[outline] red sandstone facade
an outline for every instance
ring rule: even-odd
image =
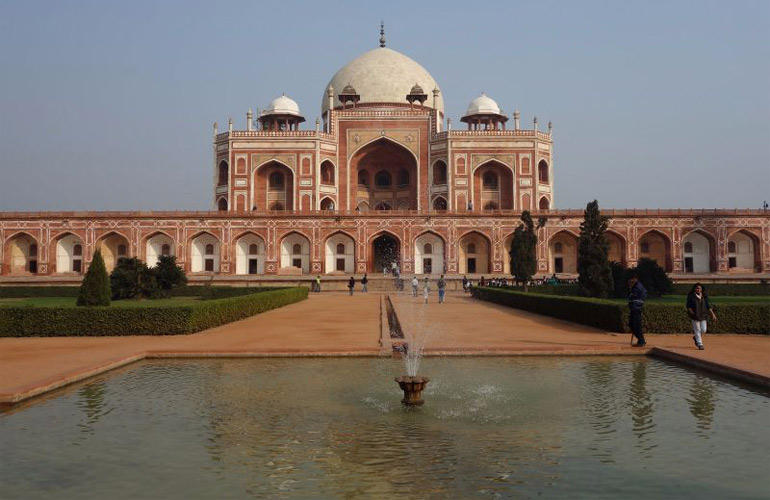
[[[213,132],[213,201],[216,212],[176,212],[0,213],[0,281],[32,280],[84,274],[97,247],[102,250],[109,270],[120,257],[138,257],[152,265],[160,254],[173,254],[189,274],[248,280],[273,275],[376,273],[395,265],[406,274],[497,275],[509,274],[508,249],[522,210],[547,218],[547,224],[538,233],[538,273],[572,275],[577,271],[577,238],[583,210],[554,210],[553,140],[550,123],[547,131],[521,129],[518,111],[514,115],[514,127],[506,130],[507,118],[492,100],[483,95],[473,100],[462,120],[469,130],[443,130],[443,105],[438,87],[416,63],[384,46],[362,56],[334,76],[361,80],[362,91],[353,80],[337,93],[331,84],[324,93],[323,123],[317,122],[314,130],[299,130],[302,118],[295,103],[284,96],[275,100],[255,124],[249,111],[246,130],[233,130],[232,119],[225,133]],[[770,272],[770,216],[761,210],[624,210],[603,212],[610,217],[611,259],[633,266],[641,257],[651,257],[674,274],[759,275]],[[370,77],[383,57],[405,81],[404,91],[381,91]],[[432,100],[421,88],[431,84]]]

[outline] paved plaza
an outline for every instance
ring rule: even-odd
[[[13,403],[147,357],[273,356],[378,356],[391,354],[386,302],[389,296],[406,338],[425,339],[425,352],[429,355],[642,355],[651,353],[720,372],[749,378],[767,387],[770,380],[770,338],[763,336],[721,334],[705,337],[706,351],[696,351],[690,335],[648,335],[648,346],[642,349],[629,347],[630,335],[612,333],[476,300],[461,292],[449,293],[445,304],[438,304],[436,294],[424,305],[422,295],[414,299],[410,294],[356,294],[350,298],[346,293],[327,292],[310,296],[308,300],[195,334],[180,336],[17,338],[0,338],[0,403]]]

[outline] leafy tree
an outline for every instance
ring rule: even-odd
[[[664,270],[655,260],[647,258],[640,258],[635,269],[630,270],[636,273],[639,280],[647,290],[649,295],[653,297],[658,297],[665,294],[671,293],[673,283]]]
[[[614,292],[613,295],[618,298],[625,298],[628,292],[627,283],[629,277],[627,267],[620,262],[612,261],[610,265],[614,287],[613,288]]]
[[[509,253],[511,260],[511,271],[516,282],[523,282],[525,293],[529,282],[536,272],[536,255],[537,237],[536,230],[544,226],[546,222],[545,218],[541,217],[536,228],[532,219],[530,212],[526,210],[522,212],[521,218],[522,224],[519,225],[514,232],[511,249]]]
[[[144,297],[152,297],[156,292],[157,285],[152,271],[139,258],[120,258],[115,268],[110,276],[110,281],[112,294],[112,298],[117,300]]]
[[[186,285],[187,281],[186,275],[181,267],[177,265],[175,256],[160,256],[157,265],[151,269],[155,277],[159,293],[162,297],[169,297],[173,289]]]
[[[580,235],[578,243],[578,270],[579,276],[578,280],[582,294],[592,297],[601,298],[606,298],[613,289],[613,280],[608,258],[609,250],[609,244],[605,235],[608,225],[608,218],[600,214],[598,201],[595,200],[587,204],[584,214],[584,219],[580,226]]]
[[[96,250],[91,263],[81,285],[77,300],[77,306],[110,306],[110,282],[100,250]]]

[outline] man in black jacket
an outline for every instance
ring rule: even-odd
[[[642,347],[646,345],[646,341],[643,333],[642,322],[642,313],[645,300],[647,296],[647,291],[635,275],[632,275],[628,282],[629,291],[628,296],[628,303],[630,311],[629,326],[634,336],[637,340],[637,344],[631,344],[637,347]]]

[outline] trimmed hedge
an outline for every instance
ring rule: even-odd
[[[704,288],[709,296],[770,296],[770,284],[764,283],[744,283],[740,284],[718,283],[703,283]],[[673,285],[672,294],[679,295],[687,295],[690,291],[694,283],[679,283]]]
[[[242,296],[205,301],[194,305],[129,308],[103,307],[78,308],[74,307],[46,307],[24,306],[0,308],[0,337],[56,336],[112,336],[135,335],[171,335],[192,333],[242,319],[265,311],[307,299],[309,288],[297,287],[263,291],[250,287],[251,293]]]
[[[193,286],[184,286],[173,289],[172,296],[177,297],[202,297],[209,292],[211,298],[215,299],[241,296],[259,292],[279,289],[284,287],[243,287],[221,286],[191,285]],[[32,298],[55,297],[77,297],[80,286],[60,286],[0,286],[0,298]]]
[[[495,288],[472,287],[471,291],[474,298],[487,301],[613,332],[630,332],[628,325],[629,310],[625,304],[604,300],[579,297],[570,297],[531,293]],[[713,304],[719,321],[709,321],[709,333],[718,333],[770,334],[770,304],[757,303],[753,304]],[[648,303],[644,306],[643,317],[645,331],[653,333],[691,333],[692,327],[683,304]]]

